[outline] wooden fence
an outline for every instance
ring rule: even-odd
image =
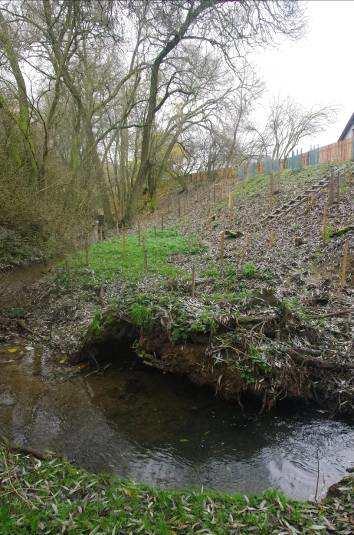
[[[270,158],[265,158],[260,161],[250,161],[239,169],[237,175],[240,179],[249,176],[253,176],[257,174],[276,172],[283,169],[300,169],[308,166],[326,163],[354,160],[354,139],[347,139],[319,148],[315,148],[303,153],[302,151],[294,153],[285,160],[273,160]]]
[[[268,174],[272,172],[277,172],[283,169],[290,169],[294,170],[309,166],[318,164],[354,160],[354,138],[341,141],[319,148],[315,148],[303,153],[302,151],[294,153],[285,160],[274,160],[270,158],[264,158],[260,160],[253,159],[236,168],[232,167],[214,170],[211,177],[207,172],[199,172],[188,175],[188,178],[194,181],[203,181],[212,178],[217,180],[225,178],[237,178],[241,179],[254,176],[258,174]]]

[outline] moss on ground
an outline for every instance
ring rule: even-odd
[[[352,512],[353,488],[353,478],[341,482],[339,494],[320,503],[302,502],[289,499],[279,492],[270,490],[259,496],[234,495],[204,490],[165,491],[104,475],[95,475],[76,468],[64,460],[51,459],[42,461],[26,455],[10,453],[6,448],[0,448],[0,535],[56,534],[60,533],[77,534],[97,534],[134,535],[140,533],[145,535],[204,534],[218,535],[254,533],[261,534],[299,533],[304,534],[323,533],[329,531],[337,533],[350,533],[350,520]]]

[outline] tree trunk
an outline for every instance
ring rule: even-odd
[[[143,135],[141,153],[140,165],[137,178],[134,184],[129,198],[125,217],[125,221],[128,223],[132,220],[137,204],[138,200],[143,188],[144,183],[148,178],[151,164],[150,157],[151,136],[157,108],[158,79],[160,66],[173,49],[175,49],[184,37],[189,28],[202,12],[207,10],[214,5],[215,0],[202,0],[197,7],[191,7],[188,12],[184,21],[179,30],[176,31],[170,41],[168,41],[156,58],[153,64],[150,79],[150,87],[148,103],[148,109],[143,130]]]
[[[112,213],[104,172],[103,165],[98,154],[96,141],[92,129],[91,121],[86,117],[84,118],[85,124],[85,129],[87,145],[85,159],[85,167],[88,179],[90,178],[89,182],[92,187],[96,180],[98,183],[98,195],[104,214],[106,223],[111,226],[113,225],[114,219]]]
[[[0,10],[0,41],[6,57],[10,65],[12,73],[16,81],[17,89],[17,94],[19,109],[18,119],[17,124],[25,142],[26,151],[24,162],[28,168],[30,181],[34,183],[38,175],[38,166],[35,155],[35,146],[32,135],[30,124],[30,110],[25,81],[21,71],[17,55],[10,37],[9,27]]]

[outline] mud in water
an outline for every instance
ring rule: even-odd
[[[201,487],[248,493],[260,492],[270,487],[278,488],[290,496],[298,498],[314,498],[317,479],[319,479],[319,495],[323,495],[331,484],[340,480],[348,467],[354,464],[354,427],[344,422],[324,419],[319,412],[309,413],[308,409],[291,415],[278,412],[268,416],[247,418],[241,416],[237,407],[218,401],[211,396],[210,391],[200,389],[183,380],[148,369],[121,369],[110,367],[102,373],[94,373],[89,369],[79,371],[65,365],[62,357],[54,357],[47,352],[17,346],[0,348],[0,433],[16,444],[42,450],[47,449],[66,456],[80,466],[96,471],[106,471],[165,488]]]

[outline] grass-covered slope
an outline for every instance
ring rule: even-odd
[[[349,534],[353,510],[353,479],[343,480],[327,499],[320,503],[300,502],[288,499],[280,493],[272,490],[258,496],[231,495],[201,490],[177,492],[154,489],[108,476],[94,475],[74,467],[65,461],[56,459],[42,460],[22,454],[15,454],[2,447],[0,453],[0,535],[29,535],[66,533],[75,535],[94,534],[134,535],[140,533],[145,535],[202,534],[218,535],[255,533],[264,534],[299,533],[303,534],[326,533]]]
[[[168,276],[156,267],[151,253],[148,271],[142,272],[139,281],[127,272],[127,286],[115,284],[107,286],[105,311],[97,313],[76,361],[92,354],[97,358],[97,345],[102,344],[107,350],[107,344],[131,343],[144,361],[163,370],[185,374],[196,382],[212,386],[219,395],[242,403],[242,394],[255,394],[261,401],[263,410],[270,408],[280,399],[286,397],[316,400],[324,407],[345,414],[353,414],[353,394],[352,389],[353,365],[350,354],[350,335],[348,329],[350,306],[349,272],[340,289],[341,260],[344,244],[351,232],[335,233],[335,229],[349,229],[349,211],[350,165],[341,168],[341,187],[326,214],[333,233],[323,233],[323,211],[328,192],[326,188],[320,188],[309,206],[308,200],[277,220],[261,225],[260,221],[275,204],[280,205],[333,171],[326,165],[295,172],[284,171],[277,179],[277,187],[270,197],[268,189],[269,178],[263,175],[234,185],[234,203],[232,207],[218,201],[210,207],[209,195],[199,193],[199,202],[188,212],[173,222],[189,237],[192,230],[205,247],[193,255],[194,249],[170,249]],[[128,324],[134,326],[136,331],[129,330],[131,340],[122,340]],[[163,232],[154,237],[150,233],[151,245],[162,238]],[[228,231],[222,246],[220,231]],[[137,238],[131,237],[137,248]],[[144,261],[140,253],[140,265]]]
[[[327,212],[327,225],[334,229],[350,228],[350,191],[352,163],[338,167],[320,166],[295,172],[284,171],[277,180],[277,187],[270,196],[268,176],[217,185],[234,192],[233,205],[217,197],[213,200],[213,184],[188,192],[188,204],[181,201],[180,209],[164,217],[165,230],[159,228],[162,211],[158,211],[155,221],[148,219],[140,237],[133,228],[128,233],[94,245],[62,264],[47,288],[33,294],[40,299],[21,321],[21,325],[29,323],[29,332],[39,335],[41,340],[61,350],[76,349],[78,337],[88,330],[81,351],[76,353],[75,360],[96,356],[98,343],[131,344],[146,362],[161,369],[186,375],[196,382],[210,385],[219,395],[242,403],[242,394],[256,394],[264,411],[285,397],[315,400],[325,408],[349,415],[353,413],[351,342],[349,328],[350,306],[349,269],[343,285],[339,285],[343,247],[350,233],[323,233],[323,214],[329,192],[325,188],[281,218],[264,224],[259,223],[266,214],[333,171],[341,173],[341,186]],[[230,238],[226,237],[221,252],[221,231],[229,230]],[[127,324],[131,326],[129,340],[121,340]],[[171,199],[171,206],[178,207],[176,200]]]
[[[62,263],[62,267],[66,265],[65,274],[72,276],[72,282],[80,283],[84,281],[100,284],[116,280],[124,280],[132,282],[137,282],[145,276],[154,276],[175,277],[182,274],[184,270],[169,262],[170,256],[179,254],[186,255],[199,253],[204,249],[195,237],[181,234],[176,228],[161,230],[155,228],[141,233],[128,234],[122,233],[120,237],[116,237],[93,244],[89,248],[69,257],[66,263]]]

